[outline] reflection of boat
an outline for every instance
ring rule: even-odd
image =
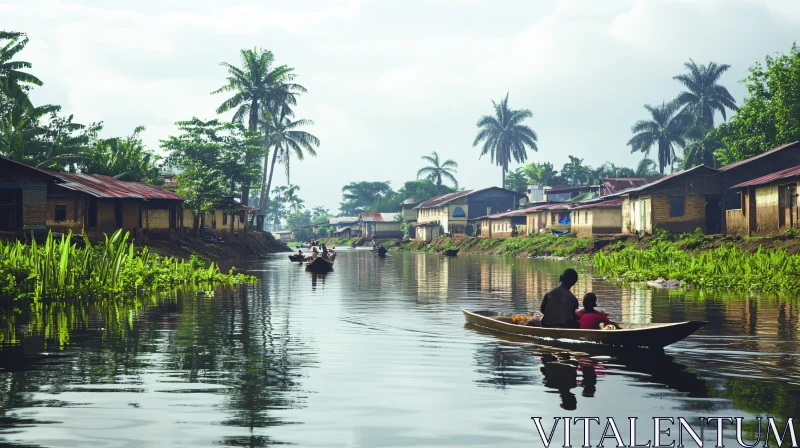
[[[307,259],[307,257],[300,255],[294,254],[296,255],[290,255],[288,256],[291,262],[299,262],[306,261]]]
[[[306,270],[313,272],[328,272],[333,270],[334,259],[327,259],[320,257],[318,257],[310,261],[305,261]]]
[[[448,256],[456,256],[459,252],[460,249],[453,249],[449,250],[446,250],[442,252],[443,255]]]
[[[462,309],[468,323],[479,326],[499,332],[529,337],[573,341],[583,341],[611,346],[661,348],[684,339],[703,326],[706,322],[690,321],[676,323],[646,324],[622,324],[623,328],[611,331],[558,328],[547,328],[517,325],[499,320],[496,318],[510,318],[514,313],[502,313],[487,311],[472,312]]]

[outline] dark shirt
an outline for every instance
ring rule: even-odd
[[[590,311],[581,308],[576,314],[581,329],[600,329],[600,324],[610,325],[612,324],[605,312],[596,310]]]
[[[577,328],[578,326],[575,316],[575,311],[580,307],[577,299],[568,289],[560,285],[559,286],[547,292],[544,297],[541,306],[541,310],[544,315],[542,322],[543,327]]]

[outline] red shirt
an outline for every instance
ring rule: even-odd
[[[578,319],[580,329],[600,329],[600,324],[602,323],[608,325],[612,324],[605,312],[595,310],[592,312],[585,310],[587,309],[582,309],[576,312]]]

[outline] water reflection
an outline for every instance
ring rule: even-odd
[[[262,277],[262,283],[214,292],[214,296],[187,294],[117,303],[39,305],[23,310],[10,308],[0,313],[0,437],[19,446],[150,446],[181,445],[266,446],[286,444],[315,447],[408,445],[423,446],[530,446],[530,415],[637,415],[764,414],[785,417],[800,413],[800,370],[798,366],[798,300],[621,288],[593,277],[586,267],[578,267],[581,277],[574,291],[579,296],[593,290],[612,320],[643,322],[709,320],[704,330],[658,354],[598,351],[590,346],[552,346],[465,326],[459,308],[525,312],[537,308],[544,293],[558,283],[558,275],[573,262],[470,256],[449,257],[392,251],[383,259],[361,251],[342,250],[337,257],[335,272],[312,274],[280,257],[253,265],[253,273]]]

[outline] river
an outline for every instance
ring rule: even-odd
[[[460,308],[518,311],[536,309],[543,294],[573,262],[476,256],[445,257],[421,253],[391,252],[383,260],[364,250],[341,250],[332,273],[314,276],[281,255],[242,267],[263,280],[257,284],[199,295],[168,297],[123,305],[105,303],[53,305],[29,310],[5,310],[2,315],[0,363],[0,440],[5,445],[61,447],[266,446],[289,444],[306,447],[502,447],[542,446],[530,417],[540,416],[549,428],[553,417],[586,416],[613,417],[627,426],[627,418],[768,415],[783,418],[800,415],[800,369],[798,365],[798,299],[658,291],[622,287],[593,278],[587,267],[580,267],[576,295],[592,290],[613,320],[639,322],[706,320],[710,323],[695,335],[666,349],[664,355],[648,357],[581,353],[466,327]]]

